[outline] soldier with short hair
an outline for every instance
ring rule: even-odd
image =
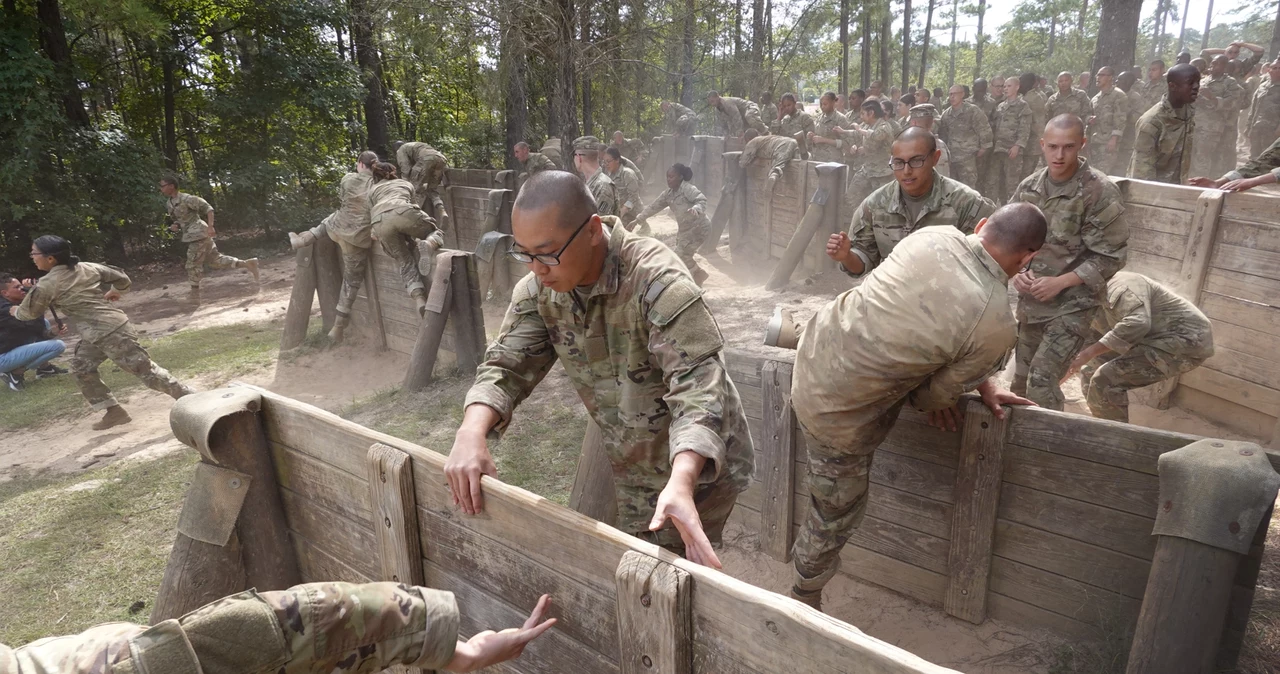
[[[769,181],[771,186],[781,176],[787,163],[800,158],[798,143],[794,139],[784,136],[758,135],[753,128],[744,133],[745,146],[739,157],[739,166],[745,167],[751,164],[758,157],[767,157],[770,161]]]
[[[1135,145],[1129,176],[1139,179],[1180,185],[1187,180],[1190,170],[1194,139],[1195,119],[1194,103],[1198,97],[1200,78],[1199,72],[1188,64],[1177,64],[1166,73],[1168,92],[1160,101],[1141,116],[1136,124]]]
[[[629,233],[613,219],[598,216],[589,191],[572,176],[550,171],[534,177],[515,202],[512,214],[513,247],[510,255],[528,266],[531,273],[514,286],[511,305],[465,399],[463,419],[444,470],[455,502],[469,516],[484,511],[481,475],[497,476],[488,443],[505,433],[517,407],[559,360],[599,430],[615,477],[618,529],[686,556],[692,562],[720,568],[711,544],[718,541],[739,494],[749,486],[754,467],[753,448],[740,398],[724,365],[722,336],[698,286],[675,254],[658,240]]]
[[[921,128],[933,135],[939,157],[934,168],[941,176],[950,177],[952,155],[946,143],[933,132],[935,121],[939,114],[938,109],[930,103],[912,106],[909,112],[908,128],[916,127]],[[899,134],[900,138],[905,129]]]
[[[612,146],[617,148],[622,157],[637,163],[643,163],[648,154],[648,149],[641,139],[637,138],[631,139],[626,138],[622,131],[618,130],[613,133],[612,140]]]
[[[1280,56],[1266,65],[1265,76],[1256,89],[1252,99],[1246,126],[1250,147],[1250,158],[1256,158],[1280,136],[1280,71]]]
[[[988,81],[983,78],[978,78],[973,81],[972,94],[968,101],[981,109],[988,118],[988,124],[992,123],[997,108],[1001,100],[988,95]],[[1003,78],[997,77],[990,85],[990,90],[996,92],[999,98],[1003,99]]]
[[[1088,155],[1091,167],[1108,175],[1123,174],[1123,169],[1120,165],[1119,150],[1130,105],[1127,95],[1114,86],[1114,72],[1108,65],[1098,69],[1097,78],[1099,90],[1092,100],[1093,116],[1087,120],[1088,126]]]
[[[516,183],[517,183],[517,192],[531,176],[546,170],[555,170],[560,167],[546,155],[539,152],[532,152],[528,143],[520,140],[513,148],[513,155],[518,163]]]
[[[1194,104],[1196,112],[1195,142],[1191,170],[1192,175],[1219,175],[1235,164],[1235,137],[1237,114],[1246,104],[1244,88],[1226,72],[1229,59],[1224,53],[1214,57],[1209,70],[1209,77],[1201,82],[1199,96]],[[1228,136],[1230,140],[1224,148],[1224,139]]]
[[[725,136],[740,137],[746,129],[754,129],[762,134],[768,133],[768,128],[761,119],[759,106],[750,100],[736,97],[722,96],[716,91],[710,91],[706,98],[709,107],[718,112],[720,121],[725,130]]]
[[[802,110],[798,109],[796,97],[794,93],[786,93],[781,97],[778,112],[779,118],[769,124],[770,134],[786,136],[795,139],[799,145],[802,158],[807,156],[808,136],[812,133],[815,127],[815,121],[811,115]]]
[[[948,100],[949,106],[942,112],[938,127],[938,133],[946,142],[951,152],[951,177],[976,190],[979,183],[978,167],[992,149],[993,137],[988,118],[981,108],[965,100],[963,86],[953,85],[949,91]]]
[[[849,126],[849,119],[836,109],[837,98],[835,92],[827,92],[819,99],[820,115],[814,119],[813,128],[806,136],[811,160],[822,162],[840,162],[844,159],[839,135],[834,129]]]
[[[1163,97],[1168,91],[1168,84],[1165,77],[1166,65],[1163,60],[1155,59],[1148,65],[1147,72],[1148,78],[1143,83],[1141,91],[1144,98],[1144,107],[1148,109],[1153,106],[1159,104]]]
[[[1058,90],[1047,100],[1047,118],[1051,119],[1063,114],[1071,114],[1083,120],[1087,120],[1092,114],[1092,102],[1085,91],[1072,87],[1074,79],[1072,73],[1064,71],[1056,79]]]
[[[187,244],[187,258],[185,266],[190,286],[188,299],[199,304],[201,296],[201,286],[205,267],[216,269],[244,269],[253,276],[255,283],[259,282],[258,258],[243,260],[220,253],[214,240],[216,235],[214,210],[208,202],[198,196],[179,191],[179,181],[175,175],[166,175],[160,179],[160,190],[167,197],[166,210],[171,219],[169,230],[181,234],[181,241]]]
[[[1014,190],[1023,176],[1023,157],[1031,132],[1030,121],[1032,112],[1019,93],[1020,83],[1016,77],[1010,77],[1005,80],[1004,90],[1005,100],[1000,103],[996,111],[993,130],[994,142],[993,152],[988,165],[982,192],[998,204],[1010,200]]]
[[[1048,118],[1047,114],[1048,98],[1036,85],[1039,76],[1031,72],[1025,72],[1019,78],[1019,91],[1031,112],[1029,136],[1025,148],[1035,148],[1039,146],[1040,135]],[[1030,150],[1023,153],[1022,175],[1027,175],[1035,170],[1042,157],[1036,151]]]
[[[601,144],[595,136],[582,136],[573,142],[573,164],[592,194],[599,215],[618,215],[619,201],[616,186],[600,166]]]
[[[1208,318],[1194,304],[1153,280],[1138,273],[1119,271],[1107,283],[1097,320],[1106,332],[1097,342],[1086,347],[1074,358],[1063,380],[1078,371],[1082,373],[1086,401],[1092,414],[1099,418],[1129,423],[1128,391],[1152,385],[1196,368],[1214,354],[1212,327]]]
[[[695,133],[698,120],[697,114],[691,109],[678,103],[670,101],[664,101],[660,106],[663,113],[663,119],[664,129],[669,133],[679,136],[690,137]]]
[[[393,144],[399,176],[413,184],[418,205],[429,210],[435,221],[441,223],[441,228],[447,228],[449,219],[443,200],[439,192],[449,166],[448,159],[439,151],[427,143],[397,141]]]
[[[772,126],[775,121],[779,120],[784,113],[780,113],[780,105],[773,103],[773,96],[772,92],[765,91],[759,97],[759,104],[761,119],[767,126]]]

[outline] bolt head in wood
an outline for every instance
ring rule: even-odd
[[[652,667],[652,661],[649,656],[645,655],[646,656],[642,656],[642,661],[645,667]]]
[[[651,596],[647,593],[641,596],[641,602],[642,606],[647,607],[651,606]]]
[[[228,482],[228,486],[232,489],[236,489],[240,488],[241,484],[241,480],[238,478],[231,478]]]

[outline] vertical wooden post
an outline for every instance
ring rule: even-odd
[[[692,674],[692,581],[688,573],[656,558],[634,551],[624,553],[616,572],[617,608],[620,654],[619,661],[619,674]]]
[[[366,268],[364,285],[369,309],[370,320],[373,324],[373,331],[379,350],[386,350],[388,345],[380,300],[380,294],[377,284],[373,261],[376,254],[372,248],[369,252],[369,258]]]
[[[300,346],[306,338],[311,310],[316,292],[317,282],[314,264],[314,246],[305,246],[295,252],[295,277],[283,327],[280,351],[286,351]]]
[[[456,214],[458,212],[455,205],[455,189],[453,185],[444,186],[444,193],[442,200],[449,215],[447,224],[437,213],[437,224],[444,229],[445,247],[456,249],[460,248],[458,241],[459,235]]]
[[[420,586],[425,584],[422,550],[416,510],[416,501],[411,457],[407,453],[380,443],[374,443],[367,452],[367,477],[381,572],[380,580]],[[398,667],[391,670],[405,674],[422,674],[423,669],[408,667]]]
[[[454,266],[451,276],[451,311],[453,331],[453,343],[457,367],[460,374],[473,376],[483,358],[487,346],[481,297],[479,287],[479,276],[475,255],[469,252],[459,253],[451,253]]]
[[[792,367],[790,363],[768,360],[763,364],[761,374],[762,387],[764,464],[761,468],[763,474],[764,494],[761,507],[760,546],[762,550],[778,561],[789,561],[792,542],[796,452],[794,415],[791,404],[791,389]]]
[[[1249,552],[1238,567],[1231,593],[1225,627],[1215,667],[1217,671],[1235,671],[1248,623],[1270,524],[1273,514],[1273,509],[1268,509],[1261,519],[1254,536]]]
[[[842,165],[835,163],[822,163],[817,166],[820,187],[813,194],[802,221],[798,224],[788,245],[766,284],[766,289],[776,290],[785,286],[804,256],[815,234],[829,224],[829,219],[826,214],[827,209],[838,210],[838,202],[832,202],[832,196],[836,189],[835,181],[842,175]],[[765,252],[767,257],[771,244],[768,235],[765,239]]]
[[[736,195],[746,190],[745,179],[745,171],[737,167],[737,158],[741,153],[725,153],[724,161],[731,162],[733,174],[737,177],[735,182],[726,182],[712,218],[710,231],[706,240],[699,250],[703,255],[714,253],[719,245],[720,239],[725,229],[726,224],[731,218],[738,201]],[[742,237],[736,231],[731,234],[731,240],[735,241]],[[731,160],[730,154],[734,155]]]
[[[465,260],[454,257],[454,251],[446,251],[438,254],[432,276],[425,317],[419,325],[419,329],[404,382],[404,390],[419,391],[432,381],[434,368],[442,342],[447,322],[453,303],[454,291],[465,292],[466,279]],[[456,281],[462,283],[463,287],[460,291],[453,287]]]
[[[617,499],[611,462],[604,450],[602,434],[597,424],[589,417],[581,448],[577,469],[569,499],[569,508],[606,524],[615,525],[617,518]]]
[[[1006,422],[999,420],[980,400],[971,400],[966,405],[962,433],[959,464],[954,491],[954,506],[948,566],[948,585],[943,605],[947,613],[976,624],[984,622],[995,525],[1002,475],[1002,460]]]
[[[340,296],[342,284],[342,272],[339,245],[328,236],[316,237],[314,244],[314,264],[316,272],[316,293],[319,299],[323,329],[327,332],[332,326],[336,317],[336,307]]]
[[[747,167],[742,167],[737,164],[742,152],[738,152],[733,158],[731,169],[737,177],[737,188],[734,195],[734,209],[732,217],[735,223],[735,229],[731,232],[730,247],[732,253],[743,253],[749,251],[753,238],[750,233],[748,175]],[[767,258],[767,248],[764,252]]]

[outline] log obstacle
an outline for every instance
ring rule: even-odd
[[[840,201],[838,198],[837,183],[843,175],[844,165],[836,163],[821,163],[816,168],[819,178],[819,185],[813,194],[803,219],[794,233],[782,257],[777,264],[766,286],[766,290],[776,290],[785,286],[806,252],[811,241],[820,228],[824,231],[836,231]]]
[[[280,350],[285,351],[301,346],[306,337],[310,316],[316,292],[317,283],[314,259],[315,253],[315,246],[305,246],[295,252],[295,277],[285,319]]]
[[[336,318],[336,307],[339,300],[342,286],[342,268],[340,248],[336,242],[328,237],[316,237],[313,245],[315,262],[314,267],[316,279],[316,291],[322,316],[323,330],[327,332],[333,325]]]
[[[600,429],[593,419],[588,418],[587,426],[582,443],[575,479],[572,485],[569,501],[570,508],[591,518],[612,525],[616,523],[617,510],[615,486],[612,470],[612,465],[603,447],[603,439]]]
[[[745,167],[739,167],[737,161],[742,152],[731,152],[724,154],[726,164],[733,177],[725,181],[718,203],[712,218],[709,236],[698,251],[704,254],[715,253],[727,223],[737,209],[740,218],[746,212],[742,205],[746,202],[740,202],[738,196],[740,192],[745,193],[746,185],[746,172]]]
[[[481,361],[485,342],[485,333],[477,272],[474,253],[446,250],[437,254],[427,300],[426,313],[420,325],[403,386],[406,390],[416,391],[426,387],[433,379],[434,370],[443,341],[446,325],[451,319],[454,327],[454,350],[457,356],[457,365],[462,375],[473,374]]]

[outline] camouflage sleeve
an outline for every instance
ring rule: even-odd
[[[1149,306],[1130,289],[1124,288],[1117,298],[1107,298],[1114,307],[1112,312],[1123,317],[1098,341],[1117,353],[1124,354],[1139,343],[1151,329],[1151,315]]]
[[[861,274],[854,274],[841,264],[841,270],[855,278],[860,278],[869,272],[881,262],[881,255],[874,235],[872,211],[864,203],[857,206],[848,231],[848,235],[851,240],[851,252],[863,261],[864,269]]]
[[[1072,270],[1095,292],[1102,292],[1108,279],[1123,267],[1127,258],[1127,244],[1129,233],[1127,222],[1120,216],[1124,213],[1123,199],[1118,189],[1108,181],[1097,201],[1093,204],[1082,225],[1081,236],[1085,249],[1081,254],[1081,263]]]
[[[601,197],[597,201],[597,212],[601,215],[618,215],[617,186],[611,182],[605,188]]]
[[[537,308],[538,282],[531,272],[517,283],[513,292],[512,301],[496,338],[486,351],[485,361],[478,368],[475,380],[464,401],[464,409],[473,404],[485,404],[499,413],[501,419],[489,433],[490,440],[498,440],[508,427],[514,408],[524,400],[549,371],[557,358],[547,327]]]
[[[1222,179],[1231,180],[1243,178],[1254,178],[1271,172],[1280,181],[1280,137],[1255,158],[1225,175]]]
[[[663,399],[670,411],[670,460],[682,451],[692,451],[708,459],[698,481],[705,484],[716,481],[725,465],[726,443],[723,420],[729,400],[729,379],[720,356],[723,346],[723,339],[717,324],[702,298],[702,290],[685,274],[668,274],[650,283],[645,292],[645,309],[650,325],[649,350],[662,372],[667,391]],[[652,301],[656,284],[663,284]]]
[[[1262,52],[1255,52],[1251,50],[1251,57],[1242,60],[1239,72],[1246,73],[1248,72],[1261,61],[1263,54]]]
[[[412,166],[411,154],[409,145],[406,143],[396,150],[396,162],[399,173],[399,177],[407,180]]]
[[[1030,143],[1032,131],[1032,125],[1031,123],[1032,113],[1029,105],[1022,105],[1017,117],[1017,139],[1012,145],[1027,149]]]
[[[190,195],[190,200],[194,205],[194,209],[201,218],[205,218],[213,209],[211,205],[204,199],[198,196]]]
[[[1006,364],[1011,348],[1016,342],[1016,335],[1006,313],[1002,322],[999,304],[1008,302],[1002,290],[997,297],[992,297],[977,323],[972,335],[952,362],[935,372],[921,385],[909,393],[908,400],[915,409],[922,411],[934,411],[948,408],[957,404],[960,395],[975,388],[984,381],[1002,370]]]
[[[669,189],[663,191],[655,200],[646,206],[636,218],[638,220],[644,220],[660,212],[670,205],[671,193]]]
[[[1158,128],[1151,120],[1138,122],[1133,153],[1130,164],[1130,175],[1136,179],[1152,181],[1157,180],[1157,172],[1156,165],[1159,140],[1158,135]]]
[[[693,200],[693,204],[689,211],[705,215],[707,208],[707,200],[705,195],[699,190],[694,190],[695,195]]]
[[[43,317],[56,297],[55,282],[46,275],[39,280],[30,290],[18,306],[13,316],[20,321],[34,320]]]
[[[972,115],[974,129],[978,136],[979,140],[979,149],[988,149],[992,147],[994,143],[994,134],[988,119],[983,115]]]
[[[111,266],[89,263],[80,263],[83,264],[92,264],[92,268],[99,273],[102,284],[110,286],[119,292],[125,292],[129,290],[131,286],[131,279],[121,270]]]
[[[956,226],[966,234],[973,234],[978,223],[993,214],[996,208],[993,202],[989,199],[978,194],[960,210]]]

